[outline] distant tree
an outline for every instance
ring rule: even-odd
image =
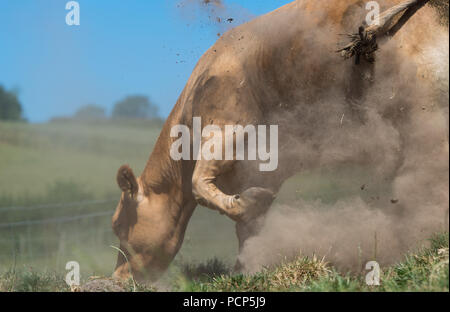
[[[8,91],[3,88],[3,86],[0,86],[0,120],[10,120],[17,121],[22,120],[22,107],[17,97],[16,92]]]
[[[158,107],[149,101],[148,97],[144,96],[135,95],[133,96],[129,96],[115,104],[112,114],[112,118],[133,118],[150,119],[154,119],[158,118]]]
[[[91,104],[80,107],[77,111],[74,116],[74,119],[81,120],[96,120],[105,119],[106,117],[105,110],[104,108],[97,105]]]

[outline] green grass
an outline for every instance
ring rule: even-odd
[[[57,180],[70,180],[86,186],[98,199],[118,192],[114,180],[117,169],[124,163],[129,163],[138,173],[142,170],[161,128],[152,125],[103,122],[99,123],[59,123],[37,124],[11,123],[0,122],[0,194],[21,198],[25,191],[30,196],[38,196],[46,192],[46,186]]]
[[[326,264],[323,259],[300,257],[272,268],[267,268],[254,275],[230,275],[212,276],[209,281],[187,280],[180,284],[178,289],[186,291],[296,291],[333,292],[378,291],[391,292],[432,291],[436,292],[449,291],[449,233],[439,233],[430,238],[431,246],[423,248],[416,253],[407,254],[403,261],[387,268],[381,268],[380,286],[368,286],[365,282],[365,272],[361,275],[342,274]]]
[[[13,291],[20,292],[57,292],[66,291],[70,290],[65,282],[65,280],[63,277],[53,273],[45,272],[24,271],[20,273],[12,272],[7,272],[0,276],[0,292],[9,292]]]
[[[301,286],[318,278],[326,274],[329,270],[324,261],[315,258],[299,257],[291,261],[287,261],[278,266],[263,269],[260,273],[249,275],[240,274],[236,275],[223,275],[217,276],[213,275],[209,281],[193,280],[186,279],[176,284],[178,289],[184,291],[219,291],[230,292],[241,291],[245,292],[284,291],[291,291],[300,289]]]
[[[390,267],[381,269],[380,286],[367,286],[365,282],[364,273],[360,275],[351,274],[343,275],[330,266],[322,259],[303,257],[299,256],[290,261],[286,261],[276,266],[264,269],[260,272],[250,275],[223,273],[229,272],[229,268],[218,259],[214,259],[195,265],[184,265],[176,264],[178,271],[172,271],[172,275],[165,283],[171,283],[168,290],[177,291],[202,292],[214,291],[225,292],[297,291],[302,292],[377,292],[381,291],[390,292],[416,292],[420,291],[443,292],[449,292],[449,237],[447,232],[434,235],[430,240],[430,246],[423,248],[417,252],[406,255],[404,260]],[[64,283],[64,276],[53,273],[29,271],[7,272],[0,276],[0,291],[70,291],[69,287]],[[120,284],[124,291],[158,291],[157,287],[141,285],[133,285],[129,282]],[[105,278],[94,277],[83,280],[82,285],[91,280],[105,281]]]

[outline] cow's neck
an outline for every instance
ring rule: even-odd
[[[168,259],[173,259],[182,244],[187,225],[197,204],[192,194],[192,173],[194,165],[190,160],[176,161],[170,157],[170,147],[174,139],[170,137],[170,131],[173,125],[182,124],[179,114],[180,110],[178,104],[168,118],[165,123],[144,170],[140,178],[141,183],[143,184],[146,195],[150,197],[155,196],[160,196],[167,202],[162,204],[170,211],[169,215],[171,219],[166,221],[170,223],[170,237],[165,243],[169,244],[172,248],[165,249],[169,251]]]
[[[173,126],[182,123],[180,103],[178,103],[167,119],[163,127],[145,168],[141,176],[141,179],[147,191],[162,192],[167,192],[178,198],[184,205],[193,201],[192,188],[192,183],[191,179],[194,163],[190,161],[176,161],[171,158],[170,153],[170,149],[171,145],[175,139],[170,137],[170,131]]]

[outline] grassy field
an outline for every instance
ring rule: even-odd
[[[370,287],[366,284],[364,275],[344,275],[340,273],[321,259],[302,257],[298,257],[274,267],[267,268],[254,275],[235,275],[226,272],[227,266],[216,259],[207,262],[196,266],[181,266],[177,272],[172,271],[166,276],[164,290],[196,292],[216,291],[220,292],[285,291],[316,292],[411,292],[424,291],[449,292],[449,237],[447,232],[436,234],[430,238],[429,246],[420,250],[416,253],[406,255],[403,261],[387,268],[382,268],[380,274],[380,285]],[[71,290],[64,282],[64,275],[52,272],[20,271],[10,271],[0,275],[0,291],[49,291],[62,292]],[[115,289],[122,291],[159,291],[158,287],[153,287],[135,284],[131,281],[127,283],[118,283],[101,277],[92,277],[81,282],[103,281],[101,291],[111,291]]]
[[[0,290],[68,290],[64,282],[65,264],[69,261],[79,261],[81,268],[81,274],[84,281],[90,276],[110,276],[114,267],[117,253],[110,245],[118,246],[118,241],[111,229],[110,220],[120,194],[115,181],[115,175],[120,165],[128,162],[137,174],[143,169],[162,125],[139,121],[103,121],[91,123],[57,122],[42,124],[10,123],[0,122]],[[367,290],[360,277],[343,276],[320,261],[301,258],[276,268],[271,268],[253,276],[233,276],[228,273],[234,262],[237,254],[237,242],[234,231],[234,224],[226,218],[208,209],[198,206],[189,225],[183,246],[162,282],[165,289],[176,290]],[[378,290],[422,290],[448,290],[448,233],[433,239],[435,246],[419,255],[411,255],[403,263],[382,272],[386,281]],[[360,193],[360,186],[370,178],[360,168],[342,168],[334,172],[306,172],[287,181],[280,193],[277,203],[288,203],[299,199],[329,202]],[[427,273],[443,261],[447,260],[446,269],[433,274],[433,281],[429,282]],[[371,182],[373,190],[379,193],[383,187]],[[447,277],[447,284],[441,282],[445,273]],[[446,254],[439,251],[446,248]],[[288,285],[290,280],[296,285]]]
[[[41,124],[9,123],[0,122],[0,272],[8,271],[14,267],[24,269],[30,267],[38,271],[50,270],[63,273],[66,261],[76,260],[80,263],[82,274],[112,274],[117,252],[109,246],[118,244],[112,232],[110,218],[115,209],[120,193],[114,177],[121,164],[128,163],[138,174],[143,169],[160,130],[160,125],[137,121],[105,122],[73,123],[69,122]],[[178,257],[184,261],[202,261],[207,258],[218,257],[230,263],[234,260],[237,248],[233,223],[207,209],[197,209],[188,230],[183,248]],[[225,239],[229,243],[218,246],[217,241]],[[80,220],[66,220],[82,216]],[[99,216],[90,217],[93,213]]]
[[[336,291],[387,291],[391,292],[406,291],[449,291],[449,238],[448,233],[439,233],[430,238],[430,247],[422,248],[418,253],[406,255],[403,261],[385,269],[381,269],[380,286],[368,286],[365,281],[365,275],[343,275],[327,265],[322,259],[300,257],[272,268],[268,268],[259,273],[250,276],[238,275],[223,275],[212,277],[207,277],[204,281],[198,280],[185,280],[178,289],[188,291]]]

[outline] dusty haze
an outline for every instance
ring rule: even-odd
[[[295,47],[296,56],[302,59],[301,68],[292,67],[281,57],[279,69],[280,84],[295,71],[298,75],[298,91],[286,99],[286,106],[299,108],[282,117],[279,135],[289,135],[289,130],[302,134],[298,140],[292,139],[288,147],[279,151],[298,154],[304,164],[304,170],[318,170],[325,171],[344,166],[360,167],[370,173],[369,189],[374,185],[388,186],[371,200],[361,197],[342,198],[333,204],[301,201],[288,205],[274,205],[265,218],[259,235],[248,240],[239,256],[247,271],[252,272],[299,252],[305,255],[319,255],[340,268],[361,270],[366,261],[376,259],[382,266],[396,261],[407,251],[420,245],[434,232],[448,228],[449,193],[448,104],[448,26],[440,25],[436,11],[428,5],[419,11],[394,38],[382,46],[376,54],[376,62],[373,70],[364,65],[355,68],[352,60],[344,60],[335,52],[339,43],[344,43],[346,38],[338,34],[356,32],[366,13],[365,2],[352,0],[301,0],[288,5],[291,12],[305,12],[292,14],[288,11],[272,16],[270,25],[256,21],[248,28],[256,37],[282,49],[284,44],[290,44],[289,36],[302,34],[304,46]],[[383,10],[402,1],[380,1]],[[215,5],[223,11],[227,3],[215,0]],[[269,38],[267,27],[278,36]]]
[[[314,90],[315,94],[306,91],[307,96],[320,96],[310,117],[307,111],[298,131],[312,133],[303,141],[297,142],[295,152],[300,155],[311,154],[311,165],[319,157],[319,167],[324,171],[343,165],[359,166],[369,171],[373,177],[367,188],[377,184],[391,184],[391,191],[376,194],[373,200],[364,200],[360,197],[344,198],[333,204],[325,204],[320,201],[310,202],[300,201],[290,205],[274,205],[264,221],[260,234],[248,240],[239,257],[248,271],[252,272],[300,252],[304,255],[318,255],[342,269],[361,270],[367,260],[377,260],[382,266],[400,259],[405,252],[419,245],[434,232],[448,228],[449,193],[448,144],[448,28],[440,25],[434,10],[428,6],[424,8],[389,42],[378,51],[374,72],[366,71],[360,78],[364,90],[357,101],[349,104],[348,90],[352,64],[343,65],[331,51],[331,46],[339,40],[339,33],[355,32],[364,15],[364,6],[359,1],[298,1],[298,5],[304,5],[312,15],[304,19],[302,27],[313,35],[316,42],[308,47],[311,56],[306,56],[304,60],[317,67],[317,56],[324,59],[321,63],[328,65],[315,69],[324,72],[343,72],[332,89],[320,90],[313,85],[304,85],[305,90]],[[342,16],[346,16],[346,20],[332,25],[317,26],[317,21],[340,21]],[[293,101],[301,100],[304,96],[301,90]],[[352,107],[356,107],[356,115],[363,118],[362,124],[354,116],[355,111]],[[400,1],[389,1],[390,5]],[[348,10],[349,4],[356,4]]]

